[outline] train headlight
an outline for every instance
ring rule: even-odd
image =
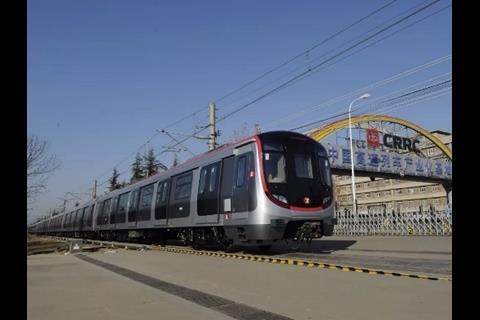
[[[273,194],[273,197],[280,201],[285,203],[288,204],[288,202],[286,198],[287,197],[285,197],[281,195],[279,195]]]

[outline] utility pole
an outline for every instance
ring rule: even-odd
[[[209,107],[209,129],[208,148],[209,150],[213,150],[217,147],[216,140],[215,120],[215,104],[210,102]]]

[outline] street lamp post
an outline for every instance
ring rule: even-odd
[[[350,144],[351,162],[352,182],[353,210],[353,214],[355,218],[356,216],[356,197],[355,186],[354,165],[354,159],[353,154],[354,156],[353,145],[352,127],[351,118],[351,109],[355,101],[366,99],[371,96],[369,95],[371,94],[367,93],[355,99],[351,102],[348,110],[349,118],[349,128]]]

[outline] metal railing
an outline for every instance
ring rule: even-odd
[[[336,212],[337,223],[334,228],[334,234],[343,236],[376,235],[409,236],[407,235],[429,235],[444,236],[452,234],[452,213],[448,210],[420,212],[387,213],[360,213],[355,216],[349,212]]]

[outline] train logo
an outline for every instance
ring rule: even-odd
[[[380,134],[378,130],[376,129],[370,128],[368,129],[367,130],[367,142],[369,147],[376,148],[380,147]]]

